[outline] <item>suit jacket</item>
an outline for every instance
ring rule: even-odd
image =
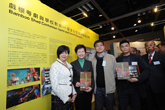
[[[90,61],[86,60],[85,60],[83,68],[81,66],[78,60],[75,60],[75,61],[71,63],[71,64],[73,68],[73,84],[77,93],[80,94],[84,92],[82,91],[80,91],[80,87],[77,87],[75,86],[77,82],[80,82],[80,72],[91,72],[91,87],[93,92],[94,87],[94,83],[93,72],[92,63]]]
[[[142,57],[147,64],[151,70],[152,71],[148,81],[147,84],[147,88],[149,84],[150,85],[153,92],[158,93],[160,93],[165,92],[165,54],[155,52],[155,53],[152,60],[150,64],[149,63],[148,54],[143,55]]]
[[[130,59],[131,63],[133,62],[137,62],[137,64],[139,67],[140,72],[140,76],[136,79],[138,79],[138,81],[139,82],[135,83],[138,90],[142,97],[145,97],[146,95],[145,89],[144,82],[148,79],[151,72],[148,65],[146,64],[140,55],[134,54],[130,54]],[[121,89],[121,91],[125,88],[123,88],[127,82],[126,80],[119,80],[117,81],[117,85],[119,92]],[[116,59],[117,62],[123,62],[123,57],[122,55],[118,57]]]
[[[50,73],[50,77],[52,89],[52,92],[50,92],[54,95],[57,95],[65,104],[68,101],[70,93],[71,94],[73,95],[76,94],[76,92],[72,83],[72,79],[73,75],[72,67],[71,65],[67,63],[67,65],[70,67],[66,67],[58,58],[57,61],[54,62],[51,66]]]

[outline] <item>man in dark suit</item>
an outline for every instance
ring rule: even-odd
[[[156,46],[154,42],[153,41],[149,41],[145,43],[145,47],[147,54],[143,55],[142,57],[144,60],[149,66],[152,72],[146,84],[147,98],[146,97],[147,103],[147,110],[155,110],[156,107],[156,110],[165,110],[165,79],[165,55],[161,53],[156,52],[155,50],[155,46]]]
[[[139,68],[141,73],[139,77],[135,78],[133,78],[126,80],[117,80],[117,89],[119,100],[119,110],[127,110],[127,109],[129,102],[131,106],[131,110],[140,110],[140,98],[146,96],[145,91],[144,83],[142,82],[146,81],[150,74],[150,70],[148,66],[143,60],[140,55],[136,54],[131,54],[130,51],[130,45],[128,41],[126,40],[124,40],[120,42],[120,50],[121,50],[123,54],[115,59],[117,60],[115,61],[120,62],[128,62],[130,66],[131,65],[138,65]]]

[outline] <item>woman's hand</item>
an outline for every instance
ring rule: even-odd
[[[118,67],[115,67],[116,73],[118,71]]]
[[[72,98],[70,96],[67,102],[72,102]]]
[[[72,102],[74,102],[76,98],[77,95],[73,95],[72,100]]]
[[[87,87],[85,91],[85,92],[89,92],[93,89],[91,87]]]
[[[76,87],[80,87],[80,82],[77,82],[76,85]]]
[[[138,82],[138,79],[136,78],[130,78],[132,79],[128,79],[128,81],[133,82]]]

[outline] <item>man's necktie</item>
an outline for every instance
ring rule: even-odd
[[[149,56],[149,65],[151,63],[151,59],[152,55],[151,53]]]

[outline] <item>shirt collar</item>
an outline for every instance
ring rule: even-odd
[[[155,50],[152,54],[152,58],[154,56],[155,52]],[[150,55],[151,54],[148,54],[148,58]]]
[[[105,50],[104,53],[100,56],[97,54],[97,58],[98,57],[104,57],[105,53]]]

